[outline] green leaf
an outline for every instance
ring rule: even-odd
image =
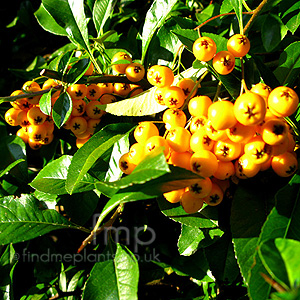
[[[183,188],[189,185],[189,180],[199,178],[197,174],[182,168],[170,166],[167,165],[162,149],[158,148],[156,153],[152,156],[151,154],[137,166],[135,170],[129,175],[118,181],[110,183],[102,182],[98,182],[96,185],[98,190],[112,198],[104,206],[99,218],[100,224],[106,216],[117,206],[124,203],[155,198],[162,195],[164,193],[176,189]]]
[[[249,273],[253,264],[256,249],[262,227],[271,208],[275,193],[279,190],[282,184],[278,179],[269,177],[268,179],[263,177],[264,173],[261,179],[258,175],[256,178],[248,179],[244,181],[240,181],[237,189],[235,192],[231,212],[230,221],[235,251],[242,274],[247,283],[249,279]],[[252,189],[254,185],[256,189]]]
[[[281,86],[282,85],[286,85],[292,87],[295,81],[298,77],[300,72],[300,48],[299,50],[300,42],[298,41],[293,43],[292,43],[287,47],[284,50],[280,55],[278,65],[274,72],[274,74],[278,80]]]
[[[271,14],[268,14],[262,26],[261,32],[262,42],[263,40],[263,45],[267,52],[270,52],[276,48],[285,36],[287,33],[287,29],[279,17],[275,15],[270,13]]]
[[[2,297],[2,299],[14,299],[13,296],[13,271],[18,259],[18,254],[16,254],[12,244],[8,245],[7,245],[3,253],[0,258],[0,294]]]
[[[192,52],[193,44],[194,42],[199,36],[198,32],[192,29],[174,29],[173,28],[172,33],[175,34],[187,49]]]
[[[236,14],[238,20],[240,31],[241,33],[243,28],[243,17],[242,13],[243,9],[243,1],[241,0],[230,0],[232,6]]]
[[[114,145],[114,143],[130,132],[134,128],[134,124],[121,123],[117,124],[111,124],[106,126],[91,137],[88,142],[83,145],[75,154],[70,165],[67,177],[66,185],[66,189],[71,195],[76,189],[76,188],[84,176],[98,159],[109,149]]]
[[[184,211],[182,207],[179,203],[175,204],[170,203],[163,197],[159,197],[158,202],[159,206],[163,214],[177,222],[179,222],[185,225],[202,229],[209,229],[218,228],[218,212],[216,207],[207,206],[203,207],[200,211],[194,214],[189,214]]]
[[[288,4],[285,0],[285,2],[281,3],[281,11],[284,12],[281,17],[286,27],[290,30],[292,34],[294,34],[298,28],[300,24],[300,5],[299,1],[295,0],[291,1],[290,0]]]
[[[72,110],[72,100],[70,96],[67,92],[62,92],[59,96],[57,100],[55,102],[53,106],[52,113],[52,117],[55,124],[58,128],[61,128],[68,119],[70,117]]]
[[[165,24],[158,30],[158,32],[153,38],[150,44],[148,49],[147,62],[149,65],[160,64],[171,67],[175,56],[178,52],[182,44],[178,37],[173,34],[169,34],[175,29],[180,29],[180,27],[173,18],[165,22]],[[162,49],[158,52],[157,49]]]
[[[81,59],[75,63],[72,67],[67,74],[66,79],[66,81],[70,84],[75,84],[84,74],[91,64],[90,59]]]
[[[212,73],[214,77],[218,79],[226,89],[231,96],[235,99],[239,96],[241,83],[239,78],[231,72],[230,74],[225,75],[221,75],[215,71],[213,67],[212,66],[211,62],[205,63],[198,60],[196,60],[193,64],[194,69],[195,68],[201,68],[205,67]]]
[[[141,60],[143,64],[146,54],[147,51],[150,43],[157,29],[162,26],[169,14],[172,10],[175,5],[178,1],[179,0],[155,0],[152,4],[146,15],[145,21],[144,24],[142,31],[142,56]]]
[[[30,184],[34,188],[39,191],[50,194],[57,195],[63,195],[68,193],[65,187],[69,166],[71,165],[72,157],[68,155],[64,155],[59,158],[49,163],[41,170]],[[82,192],[91,190],[95,188],[94,183],[95,180],[87,174],[83,178],[85,182],[80,182],[74,192]]]
[[[295,175],[288,184],[283,187],[277,192],[275,197],[276,201],[276,204],[269,215],[262,228],[257,245],[261,245],[270,240],[274,240],[277,238],[288,238],[300,240],[300,232],[299,227],[300,221],[299,216],[300,208],[299,201],[300,179],[299,175]],[[270,262],[267,263],[265,256],[255,254],[255,259],[256,263],[250,273],[249,287],[249,291],[252,297],[261,297],[257,299],[265,299],[271,292],[269,284],[264,281],[260,276],[260,273],[268,274],[270,270]],[[284,274],[280,273],[276,279],[280,281],[284,281]],[[270,259],[275,257],[276,251],[271,254]],[[267,245],[272,246],[270,241]]]
[[[42,112],[47,115],[51,115],[52,107],[51,98],[52,90],[51,90],[47,93],[43,94],[41,98],[40,97],[39,105]]]
[[[197,251],[200,241],[204,239],[204,234],[200,228],[187,226],[183,224],[182,223],[181,229],[181,233],[178,240],[178,250],[180,254],[181,255],[185,256],[189,256],[193,254]]]
[[[1,141],[0,148],[0,153],[2,153],[2,157],[0,163],[0,171],[3,176],[9,169],[11,175],[12,175],[21,181],[28,182],[28,174],[26,154],[26,146],[22,139],[16,136],[11,135],[9,136],[4,136]]]
[[[199,11],[201,12],[196,13],[197,23],[200,24],[204,23],[206,21],[214,16],[219,15],[220,13],[220,5],[217,3],[212,3],[207,6],[203,9]],[[219,18],[212,20],[208,23],[206,24],[209,26],[220,26],[221,24],[221,22]]]
[[[63,0],[43,0],[42,3],[47,11],[56,22],[60,26],[65,30],[70,41],[79,45],[89,53],[91,52],[90,50],[88,34],[87,25],[87,19],[84,12],[84,1],[82,0],[73,1]]]
[[[300,188],[299,181],[300,177],[299,175],[295,175],[288,184],[281,188],[277,193],[275,198],[277,203],[270,213],[262,229],[260,237],[260,242],[263,242],[269,239],[282,238],[286,237],[295,239],[300,240],[300,232],[299,228],[300,224],[300,220],[299,216],[300,210],[300,195],[299,197]]]
[[[42,3],[39,8],[34,14],[37,19],[38,22],[43,29],[56,35],[67,36],[67,33],[65,29],[58,24],[48,11],[47,11]]]
[[[275,239],[275,245],[277,248],[282,258],[285,265],[289,280],[290,287],[299,286],[300,280],[300,263],[299,259],[300,251],[300,241],[297,241],[292,239],[288,239],[278,238],[279,239]]]
[[[208,276],[206,276],[209,269],[208,263],[203,249],[197,250],[197,252],[190,256],[172,255],[171,261],[169,263],[165,263],[154,261],[154,263],[161,266],[166,269],[167,267],[172,268],[173,271],[180,276],[189,276],[195,279],[202,280],[200,281],[207,282],[208,280]]]
[[[108,257],[109,259],[96,263],[93,268],[87,281],[83,294],[83,300],[113,299],[126,300],[126,299],[131,300],[137,299],[137,293],[139,273],[138,262],[134,255],[124,246],[120,244],[117,244],[115,253],[108,253],[103,257]]]
[[[1,170],[0,174],[0,178],[2,177],[11,170],[17,165],[22,162],[26,162],[25,159],[19,159],[15,161],[9,165],[3,170]]]
[[[281,252],[276,246],[276,240],[271,239],[261,244],[258,250],[259,257],[262,261],[263,265],[268,273],[262,273],[270,277],[277,282],[282,286],[285,288],[289,288],[289,281],[287,271],[285,267],[285,265],[283,261]]]
[[[0,244],[2,245],[21,242],[32,239],[45,234],[53,230],[62,229],[78,229],[86,232],[87,230],[70,222],[54,210],[42,209],[41,204],[33,195],[22,194],[20,198],[13,196],[4,197],[0,199]]]
[[[99,196],[93,191],[87,191],[85,192],[76,193],[71,195],[68,194],[59,196],[59,200],[58,205],[62,205],[64,208],[64,213],[66,213],[72,222],[80,225],[84,225],[92,216],[96,208],[99,201]]]
[[[271,87],[271,89],[273,89],[279,86],[280,84],[273,72],[265,65],[260,57],[252,54],[251,57],[253,59],[261,77],[264,83]]]
[[[220,238],[216,240],[216,242],[209,246],[204,249],[209,265],[211,271],[217,281],[221,281],[229,283],[234,283],[240,274],[240,270],[238,266],[234,251],[231,235],[226,231]]]
[[[113,12],[113,9],[116,3],[116,1],[112,0],[96,0],[93,7],[93,20],[98,34],[97,37],[100,37],[103,33],[103,29],[106,22]]]

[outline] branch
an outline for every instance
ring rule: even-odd
[[[96,225],[95,227],[91,232],[89,236],[83,241],[81,245],[77,251],[77,253],[80,253],[86,246],[92,242],[96,235],[100,234],[105,228],[107,228],[111,227],[117,218],[122,212],[124,207],[124,204],[120,204],[110,219],[104,224],[99,228],[98,229],[94,229],[98,226]]]
[[[276,291],[280,292],[284,292],[287,290],[283,287],[277,282],[276,281],[265,274],[264,273],[260,273],[260,274],[267,283],[271,285],[270,286],[276,290]]]
[[[231,13],[226,13],[217,15],[210,18],[196,27],[195,26],[194,30],[198,30],[199,29],[206,24],[211,21],[220,17],[230,15],[234,15],[237,13],[233,12],[229,12]],[[242,14],[253,14],[254,12],[255,11],[252,11],[248,12],[242,12]]]
[[[255,18],[259,15],[261,11],[264,6],[269,0],[263,0],[256,9],[252,12],[252,16],[251,17],[247,23],[244,28],[244,34],[246,34],[246,33],[249,29]]]

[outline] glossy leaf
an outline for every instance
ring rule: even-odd
[[[153,38],[149,46],[148,51],[149,55],[147,55],[147,62],[149,65],[160,64],[171,67],[175,56],[178,52],[182,44],[176,35],[169,33],[176,29],[181,27],[173,20],[168,20],[158,31],[156,35]],[[159,52],[155,51],[159,47],[165,50]]]
[[[84,7],[83,0],[72,1],[64,0],[43,0],[42,3],[47,11],[51,16],[66,32],[69,39],[74,43],[79,45],[90,53],[90,49],[89,42],[87,26],[87,19],[84,12]]]
[[[186,187],[189,183],[189,180],[199,178],[197,174],[182,168],[170,166],[168,167],[166,164],[165,158],[163,153],[159,153],[151,158],[141,162],[131,174],[120,180],[112,183],[98,182],[96,185],[97,189],[111,198],[104,207],[100,215],[100,219],[101,221],[115,208],[119,205],[124,203],[150,199],[160,196],[164,193],[172,190]]]
[[[35,17],[36,17],[38,22],[43,29],[57,35],[67,36],[67,33],[65,29],[58,24],[48,11],[47,11],[42,3],[39,8],[35,13]]]
[[[211,229],[203,228],[201,229],[196,227],[188,226],[182,223],[181,229],[181,233],[178,240],[178,250],[181,255],[185,256],[189,256],[196,252],[200,248],[205,248],[214,243],[223,235],[223,231],[218,228],[209,228]]]
[[[73,157],[68,155],[64,155],[59,158],[49,163],[41,170],[30,184],[34,188],[39,191],[50,194],[63,195],[68,193],[65,187],[69,167],[71,163]],[[84,182],[81,182],[77,187],[76,192],[82,192],[91,190],[95,188],[94,183],[95,179],[87,174],[84,178]]]
[[[8,196],[0,199],[0,244],[3,245],[11,243],[16,243],[26,241],[45,234],[53,230],[62,229],[77,229],[87,231],[81,227],[73,224],[63,217],[55,210],[42,209],[41,204],[34,196],[23,194],[20,198],[13,196]]]
[[[181,232],[181,233],[178,240],[178,250],[180,254],[181,255],[185,256],[189,256],[195,253],[198,248],[200,241],[204,239],[204,234],[199,228],[195,227],[190,227],[183,224],[182,223]]]
[[[243,24],[243,17],[242,13],[243,9],[243,1],[241,0],[230,0],[232,6],[236,14],[236,16],[238,20],[240,30],[241,32],[244,27]]]
[[[134,124],[120,123],[118,124],[114,124],[108,125],[99,131],[90,138],[88,142],[83,145],[75,154],[73,158],[70,166],[68,172],[66,183],[66,190],[71,194],[75,191],[80,182],[84,176],[98,159],[109,149],[114,145],[114,143],[126,135],[132,130],[135,125]]]
[[[67,74],[66,79],[66,81],[70,84],[75,84],[84,74],[89,67],[91,63],[89,59],[81,59],[75,63],[72,67]]]
[[[96,0],[93,7],[93,20],[98,34],[97,37],[100,37],[103,33],[103,29],[106,22],[111,15],[113,11],[113,9],[116,3],[116,1],[112,0]]]
[[[41,98],[40,99],[39,103],[40,109],[43,113],[47,115],[51,115],[52,107],[51,98],[52,90],[51,90],[47,93],[43,94]]]
[[[139,274],[138,262],[133,253],[129,251],[126,247],[120,244],[117,244],[115,253],[108,253],[103,256],[108,258],[103,261],[97,262],[94,266],[87,281],[82,300],[114,299],[123,300],[132,300],[137,299],[137,293]]]
[[[64,92],[60,94],[58,98],[55,102],[53,106],[52,113],[52,117],[55,124],[58,128],[61,128],[68,119],[70,117],[72,110],[72,100],[68,93]]]
[[[299,1],[295,0],[293,0],[288,2],[284,1],[281,5],[281,8],[284,13],[283,12],[282,18],[283,22],[288,29],[289,30],[290,30],[292,34],[294,34],[298,28],[300,24],[300,5]]]
[[[148,11],[147,12],[145,20],[142,31],[142,59],[141,57],[142,62],[144,62],[145,56],[152,38],[158,28],[162,26],[169,14],[172,10],[178,0],[155,0]]]
[[[289,288],[289,281],[287,271],[283,260],[281,251],[276,247],[276,243],[277,239],[273,240],[274,239],[270,239],[261,244],[258,250],[258,255],[262,262],[264,267],[267,272],[264,272],[265,275],[269,276],[278,283],[285,288]]]
[[[299,261],[300,249],[300,241],[295,240],[291,239],[287,239],[277,238],[279,239],[275,239],[275,245],[279,252],[282,258],[285,265],[289,280],[290,287],[298,286],[300,282],[300,265]]]
[[[298,77],[300,72],[300,52],[299,45],[300,47],[300,42],[294,42],[284,49],[279,58],[278,67],[275,69],[274,74],[280,83],[280,85],[287,85],[291,87],[293,87],[293,85],[295,81]]]

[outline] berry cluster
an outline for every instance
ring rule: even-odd
[[[116,82],[83,84],[72,84],[66,87],[66,91],[70,96],[72,100],[72,111],[70,116],[63,126],[63,128],[71,131],[76,138],[76,145],[79,148],[93,135],[105,112],[99,108],[99,105],[105,105],[117,101],[117,97],[124,97],[137,95],[144,90],[136,82],[140,81],[144,76],[145,70],[141,64],[133,62],[130,56],[123,52],[117,52],[111,60],[112,68],[117,74],[125,74],[129,83]],[[11,102],[12,107],[6,112],[5,117],[6,122],[12,126],[22,126],[17,132],[17,135],[22,138],[25,143],[35,150],[39,149],[43,145],[51,143],[54,137],[53,133],[55,126],[53,121],[51,115],[46,115],[39,109],[39,101],[42,95],[36,95],[31,97],[29,93],[34,93],[59,86],[64,86],[62,82],[48,78],[41,86],[35,81],[26,81],[20,90],[15,90],[10,96],[24,95],[25,97]],[[52,94],[51,101],[52,108],[62,90],[57,90]],[[92,63],[84,75],[94,75],[94,67]]]
[[[139,123],[134,132],[135,143],[130,147],[129,151],[120,158],[119,165],[121,170],[126,174],[130,174],[146,155],[158,147],[163,147],[167,163],[190,170],[202,177],[196,180],[191,180],[187,187],[169,192],[164,194],[165,198],[172,203],[180,202],[184,210],[188,213],[194,213],[200,210],[205,203],[212,206],[218,205],[222,201],[225,191],[232,180],[236,181],[253,177],[263,170],[272,169],[278,176],[287,177],[293,175],[298,167],[297,157],[294,151],[296,144],[293,130],[285,119],[295,112],[299,103],[299,97],[292,88],[280,86],[272,90],[265,83],[259,83],[240,95],[235,101],[220,99],[213,102],[207,95],[197,95],[197,88],[194,81],[188,78],[184,78],[174,85],[174,76],[171,69],[165,66],[154,65],[148,70],[147,77],[150,83],[156,87],[154,95],[156,101],[167,107],[162,116],[164,126],[162,136],[160,130],[153,122],[147,121]],[[183,110],[186,103],[187,111]]]
[[[193,44],[193,53],[197,60],[206,62],[212,60],[212,64],[216,72],[222,75],[226,75],[233,71],[235,64],[235,58],[240,58],[245,56],[249,52],[250,48],[250,42],[246,35],[240,34],[235,34],[229,38],[227,42],[227,51],[221,51],[217,52],[216,44],[213,39],[206,36],[199,37]]]
[[[5,121],[12,126],[20,126],[16,134],[18,136],[33,149],[36,150],[40,148],[44,145],[47,145],[51,143],[54,137],[53,133],[54,131],[54,123],[51,117],[42,112],[39,107],[39,101],[42,95],[34,95],[36,96],[19,98],[11,103],[12,107],[7,110],[5,114]],[[23,84],[22,88],[11,93],[11,96],[15,96],[28,94],[40,91],[43,89],[48,89],[50,84],[55,84],[50,79],[45,81],[42,87],[36,81],[27,81]]]

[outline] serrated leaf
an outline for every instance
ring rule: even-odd
[[[287,47],[284,50],[280,55],[278,65],[274,72],[274,74],[278,80],[281,86],[282,85],[286,85],[292,87],[295,81],[298,77],[300,72],[300,41],[299,43],[298,41],[291,44]]]
[[[52,113],[52,117],[55,124],[58,128],[61,128],[71,115],[73,104],[72,100],[70,96],[67,92],[62,92],[59,96],[57,100],[55,102],[53,106]]]
[[[137,299],[137,293],[139,273],[138,262],[134,255],[124,246],[120,244],[117,244],[115,253],[108,253],[103,256],[108,258],[108,259],[95,264],[91,272],[86,284],[83,295],[83,300],[113,299],[124,300],[132,300]]]
[[[99,158],[109,149],[114,145],[114,143],[120,139],[135,127],[135,124],[120,123],[118,124],[111,124],[106,126],[91,137],[75,154],[70,165],[67,177],[66,184],[66,190],[71,194],[75,191],[77,187],[81,180],[97,160]]]
[[[204,234],[199,228],[195,227],[185,226],[187,225],[182,224],[181,229],[181,233],[178,240],[178,250],[180,254],[181,255],[185,256],[189,256],[195,253],[198,248],[200,241],[204,239]]]
[[[54,210],[42,209],[41,204],[33,195],[23,194],[20,198],[13,196],[11,196],[0,198],[0,244],[2,245],[21,242],[32,239],[45,234],[53,230],[62,229],[78,229],[86,232],[87,230],[70,222]]]
[[[142,56],[141,60],[143,64],[147,51],[152,38],[158,28],[163,24],[175,5],[178,1],[179,0],[155,0],[152,4],[146,15],[144,25],[142,31]]]

